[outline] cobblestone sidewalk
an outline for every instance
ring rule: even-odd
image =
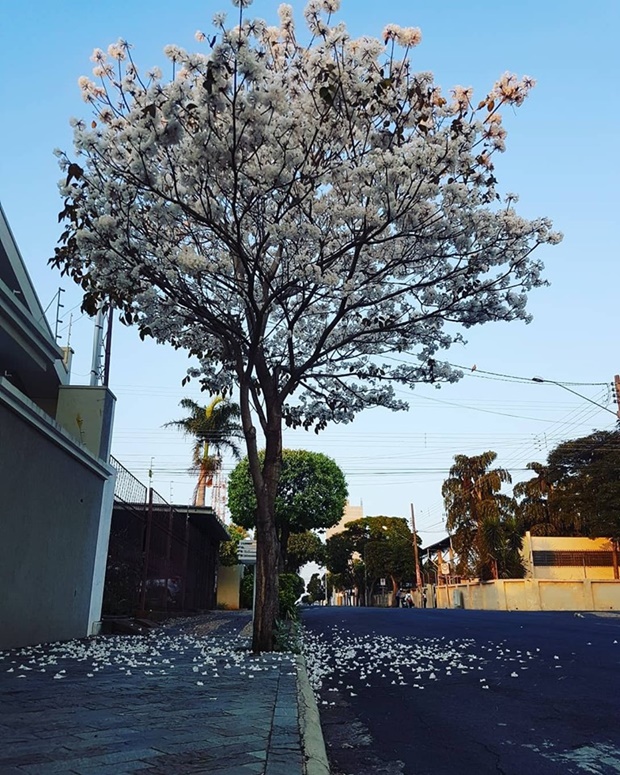
[[[305,772],[297,699],[297,662],[291,655],[273,654],[254,656],[249,652],[249,612],[214,612],[159,628],[145,636],[107,636],[0,652],[0,775],[50,775],[60,773],[75,775],[141,773],[145,775],[197,775],[202,772],[223,775],[295,775]]]

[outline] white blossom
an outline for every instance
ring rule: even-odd
[[[108,45],[108,55],[113,59],[120,61],[124,60],[126,58],[124,41],[120,40],[117,43]]]
[[[172,44],[164,52],[174,64],[169,81],[154,67],[139,80],[124,41],[92,54],[100,83],[83,76],[78,86],[92,109],[92,120],[72,119],[77,164],[61,153],[60,194],[73,209],[55,261],[94,294],[111,295],[151,336],[199,354],[201,367],[192,373],[212,392],[238,390],[255,411],[256,421],[265,430],[272,412],[286,423],[321,429],[328,422],[347,422],[366,407],[404,408],[392,385],[458,379],[460,375],[440,360],[441,352],[463,341],[463,329],[493,321],[528,320],[527,294],[544,283],[541,262],[532,255],[535,248],[561,240],[546,218],[526,219],[516,214],[513,194],[506,201],[493,174],[493,155],[505,149],[507,134],[501,120],[503,108],[521,105],[535,82],[504,73],[478,104],[470,87],[454,86],[451,101],[443,97],[430,72],[415,72],[406,51],[420,41],[419,29],[387,25],[381,38],[350,38],[345,25],[330,22],[339,5],[335,0],[310,0],[303,13],[313,41],[303,46],[296,44],[291,6],[281,5],[279,28],[238,15],[232,28],[220,14],[214,20],[218,35],[207,55],[190,53]],[[404,364],[389,359],[395,352],[407,353]],[[401,59],[393,55],[396,44],[405,49]]]
[[[400,28],[397,33],[396,38],[397,42],[402,46],[407,47],[411,47],[419,45],[422,39],[422,34],[419,28],[410,27],[406,28]]]

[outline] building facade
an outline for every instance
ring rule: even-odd
[[[115,397],[106,388],[71,386],[63,351],[57,346],[3,211],[0,206],[0,590],[0,648],[85,636],[97,630],[101,611],[109,529],[114,493],[114,470],[108,464]]]

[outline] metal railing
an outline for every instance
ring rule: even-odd
[[[164,613],[185,612],[208,609],[215,607],[215,585],[218,544],[194,523],[188,515],[177,510],[153,489],[145,486],[113,457],[111,462],[117,472],[114,506],[111,525],[103,606],[103,615],[146,615],[150,612]]]

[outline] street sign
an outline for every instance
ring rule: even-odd
[[[242,539],[238,545],[237,555],[240,563],[248,565],[256,564],[256,541],[252,541],[251,539]]]
[[[386,585],[386,580],[385,578],[381,578],[380,581],[380,586],[385,587]]]

